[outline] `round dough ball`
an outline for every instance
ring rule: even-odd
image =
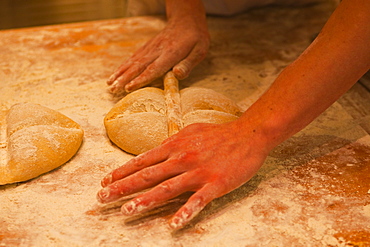
[[[69,118],[62,114],[56,111],[38,104],[28,103],[20,103],[12,106],[7,116],[7,135],[10,136],[15,132],[21,129],[26,128],[37,125],[50,125],[55,126],[72,129],[79,129],[82,131],[81,127],[75,122]]]
[[[129,114],[123,117],[112,120],[106,122],[107,133],[112,142],[122,149],[129,153],[137,155],[153,148],[159,145],[167,138],[168,134],[167,120],[165,116],[157,112],[142,112],[140,113]]]
[[[42,125],[38,125],[17,131],[11,135],[8,141],[8,153],[9,151],[8,171],[12,182],[26,181],[54,169],[67,162],[76,152],[82,141],[82,132],[78,129],[72,129],[54,126]]]
[[[112,142],[125,151],[136,155],[151,149],[161,144],[168,136],[168,129],[164,95],[162,90],[155,88],[143,88],[128,95],[116,104],[105,117],[104,122],[108,136]]]
[[[77,123],[64,115],[58,112],[40,105],[29,103],[15,105],[10,109],[7,118],[7,133],[8,161],[5,166],[0,166],[0,184],[4,184],[25,181],[29,180],[54,169],[67,162],[78,150],[82,142],[83,136],[83,131]]]

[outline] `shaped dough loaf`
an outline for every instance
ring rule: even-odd
[[[64,115],[58,112],[37,104],[27,103],[15,104],[9,111],[7,117],[7,131],[8,161],[5,166],[0,166],[0,184],[4,184],[25,181],[31,179],[56,168],[67,162],[78,150],[82,142],[83,136],[83,131],[77,123]]]
[[[167,136],[168,132],[165,99],[163,90],[149,87],[147,88],[141,89],[129,94],[117,103],[106,116],[104,120],[107,133],[112,142],[114,143],[122,149],[130,153],[139,154],[158,146]]]
[[[176,98],[176,92],[171,91],[173,87],[169,87],[165,77],[165,90],[149,87],[137,90],[129,94],[118,102],[105,117],[104,122],[108,136],[112,142],[125,151],[136,155],[149,150],[159,145],[173,133],[168,126],[177,121],[180,129],[194,123],[225,123],[235,120],[243,113],[236,103],[225,96],[210,89],[200,88],[187,88],[178,92],[180,103],[173,99]],[[173,116],[178,110],[180,108],[178,116]],[[172,118],[172,123],[167,120]],[[173,98],[168,100],[169,96]],[[171,107],[176,110],[170,110]],[[176,82],[175,88],[178,87]],[[171,90],[166,89],[171,88]]]

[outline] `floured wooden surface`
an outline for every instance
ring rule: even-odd
[[[99,205],[95,198],[101,178],[114,168],[119,166],[132,157],[110,143],[105,133],[103,118],[117,101],[106,90],[106,80],[114,69],[130,54],[164,27],[162,18],[137,18],[0,32],[1,126],[0,152],[1,164],[6,161],[4,114],[14,103],[25,102],[38,103],[61,112],[81,125],[85,132],[84,141],[77,155],[69,162],[60,168],[28,182],[0,187],[0,246],[337,246],[370,245],[370,236],[369,125],[368,93],[356,86],[347,94],[304,130],[274,149],[259,173],[245,185],[225,196],[214,201],[186,228],[178,232],[172,232],[166,223],[188,195],[181,196],[159,209],[133,218],[123,217],[119,211],[120,202],[107,205]],[[181,82],[181,87],[197,86],[209,88],[224,94],[238,103],[244,109],[251,105],[270,84],[284,66],[290,63],[310,42],[320,29],[333,9],[329,3],[305,8],[276,8],[258,9],[237,18],[209,18],[209,25],[213,40],[209,56],[196,68],[191,77]]]

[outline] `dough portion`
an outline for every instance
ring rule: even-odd
[[[210,89],[194,87],[189,87],[191,88],[186,88],[180,91],[181,103],[181,109],[183,116],[191,112],[198,110],[208,110],[222,112],[234,115],[239,117],[243,114],[239,106],[233,101],[227,97],[215,91]]]
[[[228,113],[214,110],[196,110],[190,112],[183,116],[183,119],[182,119],[184,127],[196,123],[211,123],[220,124],[233,121],[239,118],[238,117],[238,116]]]
[[[78,150],[82,142],[83,136],[83,131],[79,125],[75,122],[61,113],[37,104],[27,103],[23,103],[12,106],[7,115],[7,135],[8,161],[5,166],[0,166],[0,185],[17,182],[26,181],[56,168],[67,162]]]
[[[105,117],[104,122],[107,134],[111,141],[119,147],[127,152],[134,154],[139,154],[160,145],[167,137],[168,129],[167,123],[165,99],[163,90],[149,87],[148,88],[140,89],[129,94],[118,102]]]
[[[167,138],[168,134],[167,120],[165,115],[157,112],[142,112],[138,113],[122,115],[117,119],[106,121],[106,125],[107,133],[112,142],[122,149],[129,153],[135,154],[139,154],[151,149],[159,145]]]
[[[220,124],[235,120],[243,113],[236,103],[225,96],[210,89],[200,88],[187,88],[178,92],[180,96],[180,102],[178,106],[172,104],[178,100],[168,100],[169,95],[162,90],[156,88],[146,87],[138,90],[128,95],[119,101],[110,111],[105,117],[104,122],[108,136],[112,142],[125,151],[132,154],[137,155],[149,150],[159,145],[171,135],[168,126],[172,121],[166,121],[170,118],[180,121],[179,127],[181,128],[194,123],[216,123]],[[168,111],[169,107],[166,104],[166,96],[167,102],[171,102],[170,108],[177,111]],[[178,116],[173,116],[174,113],[180,112]]]

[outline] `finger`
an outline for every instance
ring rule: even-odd
[[[144,71],[145,71],[148,64],[152,63],[155,58],[153,58],[148,59],[147,57],[142,58],[138,61],[133,62],[129,68],[123,73],[112,83],[110,87],[110,91],[113,93],[117,93],[121,91],[125,88],[125,85],[131,81],[136,77],[142,73]],[[145,59],[147,59],[149,60],[145,60]]]
[[[178,80],[182,80],[188,77],[193,67],[194,68],[195,66],[196,65],[192,66],[187,60],[183,60],[173,68],[173,72],[175,76]]]
[[[125,88],[126,92],[130,92],[135,90],[148,84],[156,79],[161,77],[174,66],[174,64],[178,63],[180,61],[178,52],[173,51],[167,51],[163,53],[154,61],[138,76],[133,80],[126,85]]]
[[[199,45],[195,46],[188,56],[176,65],[173,67],[173,71],[177,79],[181,80],[187,78],[194,67],[200,63],[206,56],[207,55],[208,47],[208,43],[204,45]]]
[[[168,161],[162,163],[155,166],[151,166],[143,169],[125,178],[117,181],[107,186],[98,192],[98,200],[104,203],[113,201],[121,197],[129,195],[152,187],[156,185],[165,180],[178,175],[183,172],[179,167],[174,166],[174,162]]]
[[[109,85],[112,85],[116,79],[124,73],[132,64],[132,60],[130,59],[126,60],[121,66],[117,68],[114,72],[109,78],[107,81],[108,86]]]
[[[173,135],[164,140],[161,144],[162,145],[171,145],[167,143],[176,142],[176,140],[178,137],[178,133],[177,133]]]
[[[215,190],[218,189],[211,184],[208,184],[191,196],[185,205],[179,209],[170,221],[170,227],[176,230],[184,227],[188,223],[201,211],[202,211],[207,204],[219,196],[215,196]]]
[[[158,52],[153,52],[149,50],[145,45],[139,49],[133,56],[114,73],[108,81],[110,84],[110,91],[113,93],[117,93],[123,90],[125,85],[136,77],[144,71],[146,67],[158,58],[159,54]]]
[[[147,48],[147,46],[150,42],[147,43],[147,44],[141,47],[132,55],[120,66],[116,69],[114,73],[111,75],[107,81],[108,86],[109,85],[112,85],[127,69],[131,67],[134,62],[149,52],[145,52]]]
[[[114,170],[103,178],[101,182],[101,186],[105,187],[114,182],[121,179],[126,177],[146,167],[154,165],[162,162],[168,158],[168,153],[165,151],[166,149],[160,146],[155,148],[137,156],[133,158],[120,167]]]
[[[172,178],[165,181],[155,187],[149,191],[139,196],[127,203],[122,206],[121,210],[124,215],[129,216],[146,211],[153,208],[158,205],[160,205],[165,202],[188,191],[194,190],[197,185],[192,183],[192,178],[189,174],[185,173]]]
[[[156,79],[161,77],[171,68],[173,63],[169,61],[163,61],[163,59],[158,59],[156,60],[151,64],[139,75],[134,79],[125,85],[125,91],[127,92],[131,92],[144,86],[150,83]]]

